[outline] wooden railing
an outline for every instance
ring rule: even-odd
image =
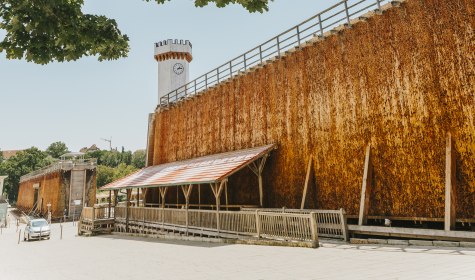
[[[352,18],[356,18],[373,9],[377,11],[381,9],[382,4],[394,2],[389,0],[344,0],[319,13],[299,24],[287,30],[258,46],[231,60],[214,69],[179,88],[174,90],[160,98],[160,106],[166,107],[198,93],[229,79],[255,66],[261,65],[272,58],[280,56],[290,49],[297,47],[315,37],[323,37],[325,33],[343,24],[349,26]]]
[[[256,208],[243,208],[242,211],[246,211],[253,212],[259,210],[262,214],[263,212],[276,213],[283,213],[306,214],[315,213],[318,226],[318,233],[320,237],[338,238],[347,241],[349,240],[348,233],[347,218],[344,209],[336,210],[301,209],[273,208],[266,208],[262,209]]]
[[[124,207],[116,207],[115,212],[115,217],[116,223],[121,223],[127,226],[132,225],[138,226],[138,228],[157,228],[161,229],[170,228],[181,231],[188,232],[197,232],[219,236],[245,236],[278,240],[297,241],[313,242],[314,246],[318,246],[318,238],[317,217],[317,213],[276,213],[260,211],[227,211],[195,210],[160,208],[132,207],[128,209]]]
[[[94,220],[109,219],[114,217],[114,210],[113,206],[110,210],[108,207],[100,206],[95,206],[93,207],[83,207],[81,215],[81,219],[84,220]]]

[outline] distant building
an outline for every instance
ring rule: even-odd
[[[80,149],[80,152],[83,153],[92,152],[100,150],[96,145],[97,144],[93,144],[93,145],[88,148],[89,147],[84,147]]]
[[[50,204],[53,217],[61,217],[65,213],[70,216],[79,216],[82,210],[83,206],[90,206],[94,205],[96,192],[96,159],[84,159],[84,153],[69,153],[62,156],[60,161],[41,169],[25,175],[20,178],[20,184],[18,196],[17,207],[26,213],[30,213],[46,217],[48,209],[47,205]]]
[[[23,150],[6,150],[4,151],[0,151],[0,153],[2,153],[4,159],[7,160],[10,158],[14,156],[21,151]]]

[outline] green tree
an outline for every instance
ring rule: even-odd
[[[112,182],[116,180],[124,177],[128,175],[137,170],[134,166],[128,165],[124,163],[120,163],[117,167],[111,167],[103,165],[98,165],[97,170],[97,187],[99,188]]]
[[[119,59],[128,55],[129,49],[129,38],[121,33],[115,20],[102,16],[87,14],[82,13],[83,0],[0,0],[0,29],[6,30],[6,36],[0,43],[0,52],[5,51],[7,59],[22,59],[39,64],[46,64],[53,61],[73,61],[85,56],[97,56],[99,61]],[[262,12],[268,10],[268,2],[274,0],[194,0],[195,6],[202,7],[212,2],[221,7],[231,4],[239,4],[251,12]],[[161,5],[169,0],[144,0],[148,2],[154,1]]]
[[[53,143],[47,148],[46,153],[47,153],[52,157],[56,159],[57,159],[62,155],[69,152],[68,148],[64,142],[59,141]]]
[[[8,196],[11,201],[16,201],[18,193],[18,189],[19,185],[20,177],[33,171],[39,169],[52,163],[52,160],[47,153],[42,151],[35,147],[33,147],[19,152],[14,156],[4,161],[0,165],[0,173],[9,176],[5,180],[5,191],[7,192]]]
[[[97,186],[98,188],[103,186],[113,181],[114,181],[114,179],[115,169],[111,167],[102,165],[98,165],[97,168],[97,172],[96,176],[97,180]]]
[[[135,167],[140,169],[145,167],[146,151],[144,150],[136,150],[132,155],[132,165]]]

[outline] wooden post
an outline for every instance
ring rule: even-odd
[[[142,188],[142,206],[145,207],[146,207],[146,201],[149,188]]]
[[[137,188],[137,192],[136,203],[136,207],[139,207],[140,195],[140,188]]]
[[[304,209],[307,192],[309,182],[310,178],[311,169],[313,161],[311,156],[308,162],[306,176],[305,182],[302,199],[301,204],[301,205],[300,209]]]
[[[95,232],[94,231],[95,221],[95,208],[96,207],[92,206],[92,218],[91,225],[92,223],[91,233]],[[80,228],[80,222],[78,225],[78,228]]]
[[[320,247],[319,246],[318,239],[318,232],[317,221],[316,217],[317,213],[313,212],[311,212],[310,215],[310,223],[312,240],[312,244],[314,248]]]
[[[219,213],[220,207],[220,199],[224,184],[227,179],[225,179],[219,183],[219,185],[218,187],[218,183],[210,184],[212,190],[216,200],[216,204],[217,226],[217,230],[219,234],[220,228],[220,217]]]
[[[198,202],[198,206],[200,210],[201,208],[201,186],[199,183],[198,188],[198,200],[199,200]]]
[[[114,207],[117,207],[118,201],[118,196],[119,190],[114,190]]]
[[[108,218],[112,217],[111,216],[111,206],[112,200],[111,202],[112,198],[112,192],[113,191],[109,190],[109,196],[108,211]]]
[[[347,223],[347,218],[345,210],[342,207],[340,210],[340,220],[342,228],[342,232],[345,243],[349,241],[349,233]]]
[[[257,237],[259,240],[260,236],[260,221],[259,210],[256,210],[255,212],[256,226]]]
[[[129,224],[129,215],[130,201],[131,197],[132,189],[127,189],[126,202],[126,227],[125,231],[128,232]]]
[[[186,217],[186,229],[188,235],[189,219],[189,215],[188,211],[189,207],[189,199],[192,189],[193,184],[192,186],[191,184],[187,186],[181,186],[182,191],[185,197],[185,201]]]
[[[226,208],[227,212],[229,210],[228,205],[228,185],[226,180],[225,185],[225,198]]]
[[[456,168],[455,155],[454,140],[449,132],[446,139],[446,157],[445,180],[445,209],[444,230],[449,231],[455,229],[456,215]]]
[[[162,199],[161,204],[161,208],[165,208],[165,198],[168,188],[169,187],[162,187],[164,188],[159,188],[160,194]]]
[[[266,153],[260,160],[256,160],[258,161],[258,165],[257,166],[255,162],[251,162],[253,163],[249,165],[249,168],[255,173],[258,178],[259,190],[259,201],[260,207],[263,207],[263,183],[262,174],[265,164],[265,163],[268,156]]]
[[[367,220],[369,207],[370,203],[370,197],[372,182],[372,174],[373,170],[371,158],[371,148],[370,143],[366,149],[365,161],[363,178],[362,182],[361,197],[360,203],[359,216],[358,225],[362,225],[367,224]]]

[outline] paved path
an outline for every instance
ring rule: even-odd
[[[475,249],[461,248],[362,246],[323,243],[321,248],[317,249],[239,245],[230,245],[171,241],[113,236],[87,237],[75,237],[76,229],[70,222],[64,225],[63,239],[60,241],[60,228],[58,224],[53,225],[51,240],[17,243],[18,234],[15,227],[5,228],[0,236],[0,279],[28,280],[101,279],[247,279],[475,279]]]

